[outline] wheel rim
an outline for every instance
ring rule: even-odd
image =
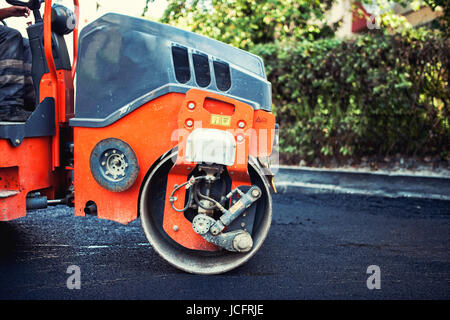
[[[122,192],[128,190],[136,181],[139,171],[139,164],[135,153],[131,147],[124,141],[114,138],[109,138],[101,141],[94,147],[91,153],[89,163],[92,175],[97,183],[104,188],[113,192]]]
[[[262,245],[269,231],[272,219],[272,201],[268,184],[252,163],[249,167],[256,182],[252,182],[262,187],[264,201],[258,204],[258,216],[255,222],[255,229],[253,235],[254,244],[252,250],[246,253],[239,253],[223,251],[212,253],[187,249],[174,242],[162,229],[162,218],[159,214],[164,207],[163,203],[158,203],[158,199],[164,199],[165,192],[160,190],[163,184],[165,191],[164,179],[176,159],[177,152],[174,152],[163,159],[155,166],[144,182],[139,203],[139,211],[142,224],[145,233],[148,240],[156,252],[165,260],[173,266],[188,273],[201,274],[217,274],[227,272],[240,266],[252,258]]]

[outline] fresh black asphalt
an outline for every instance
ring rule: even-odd
[[[0,223],[0,299],[156,299],[197,300],[224,299],[228,300],[317,299],[450,299],[450,201],[400,198],[394,199],[375,197],[330,194],[304,195],[291,193],[274,195],[274,220],[269,236],[260,251],[245,265],[226,274],[213,276],[198,276],[184,273],[170,266],[156,254],[148,243],[138,220],[126,226],[92,217],[73,217],[73,209],[62,206],[32,212],[25,218],[6,223]],[[66,285],[67,268],[72,265],[79,266],[81,271],[81,290],[69,290]],[[369,265],[378,265],[381,271],[381,289],[368,290],[366,281],[369,276],[366,272]]]

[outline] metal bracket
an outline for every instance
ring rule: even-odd
[[[216,222],[213,218],[208,216],[204,214],[198,214],[194,219],[192,224],[195,232],[199,234],[207,241],[229,251],[236,252],[246,252],[250,251],[253,246],[253,241],[251,235],[247,232],[243,230],[237,230],[229,232],[224,233],[220,233],[216,235],[211,234],[210,229]]]
[[[199,214],[193,219],[192,226],[195,232],[201,235],[205,240],[229,251],[236,252],[247,252],[251,250],[253,246],[253,240],[250,234],[244,230],[238,230],[222,233],[225,227],[229,225],[256,201],[260,198],[262,192],[260,188],[256,186],[252,186],[248,192],[244,193],[238,189],[234,189],[240,194],[241,198],[228,210],[224,209],[224,214],[217,220],[205,214]],[[230,198],[234,192],[229,194]]]

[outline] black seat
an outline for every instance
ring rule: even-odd
[[[53,136],[55,133],[55,103],[53,98],[45,98],[26,122],[0,122],[0,139],[8,139],[13,146],[18,147],[22,143],[25,138],[36,137]]]

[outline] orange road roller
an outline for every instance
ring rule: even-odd
[[[74,206],[75,216],[91,215],[125,224],[140,218],[144,232],[154,250],[170,264],[186,272],[198,274],[216,274],[226,272],[245,263],[260,249],[269,231],[272,218],[273,166],[277,147],[277,128],[272,110],[271,85],[266,78],[263,61],[259,57],[215,40],[170,26],[142,19],[115,14],[107,14],[85,27],[78,36],[77,21],[79,14],[78,0],[73,1],[75,10],[52,6],[52,0],[7,1],[12,4],[27,6],[34,12],[35,22],[27,28],[33,58],[32,75],[37,98],[35,110],[26,122],[0,122],[0,221],[8,221],[26,216],[27,210],[39,209],[58,204]],[[65,39],[68,33],[73,33],[74,60],[70,59]],[[40,12],[41,5],[45,5],[42,18]]]

